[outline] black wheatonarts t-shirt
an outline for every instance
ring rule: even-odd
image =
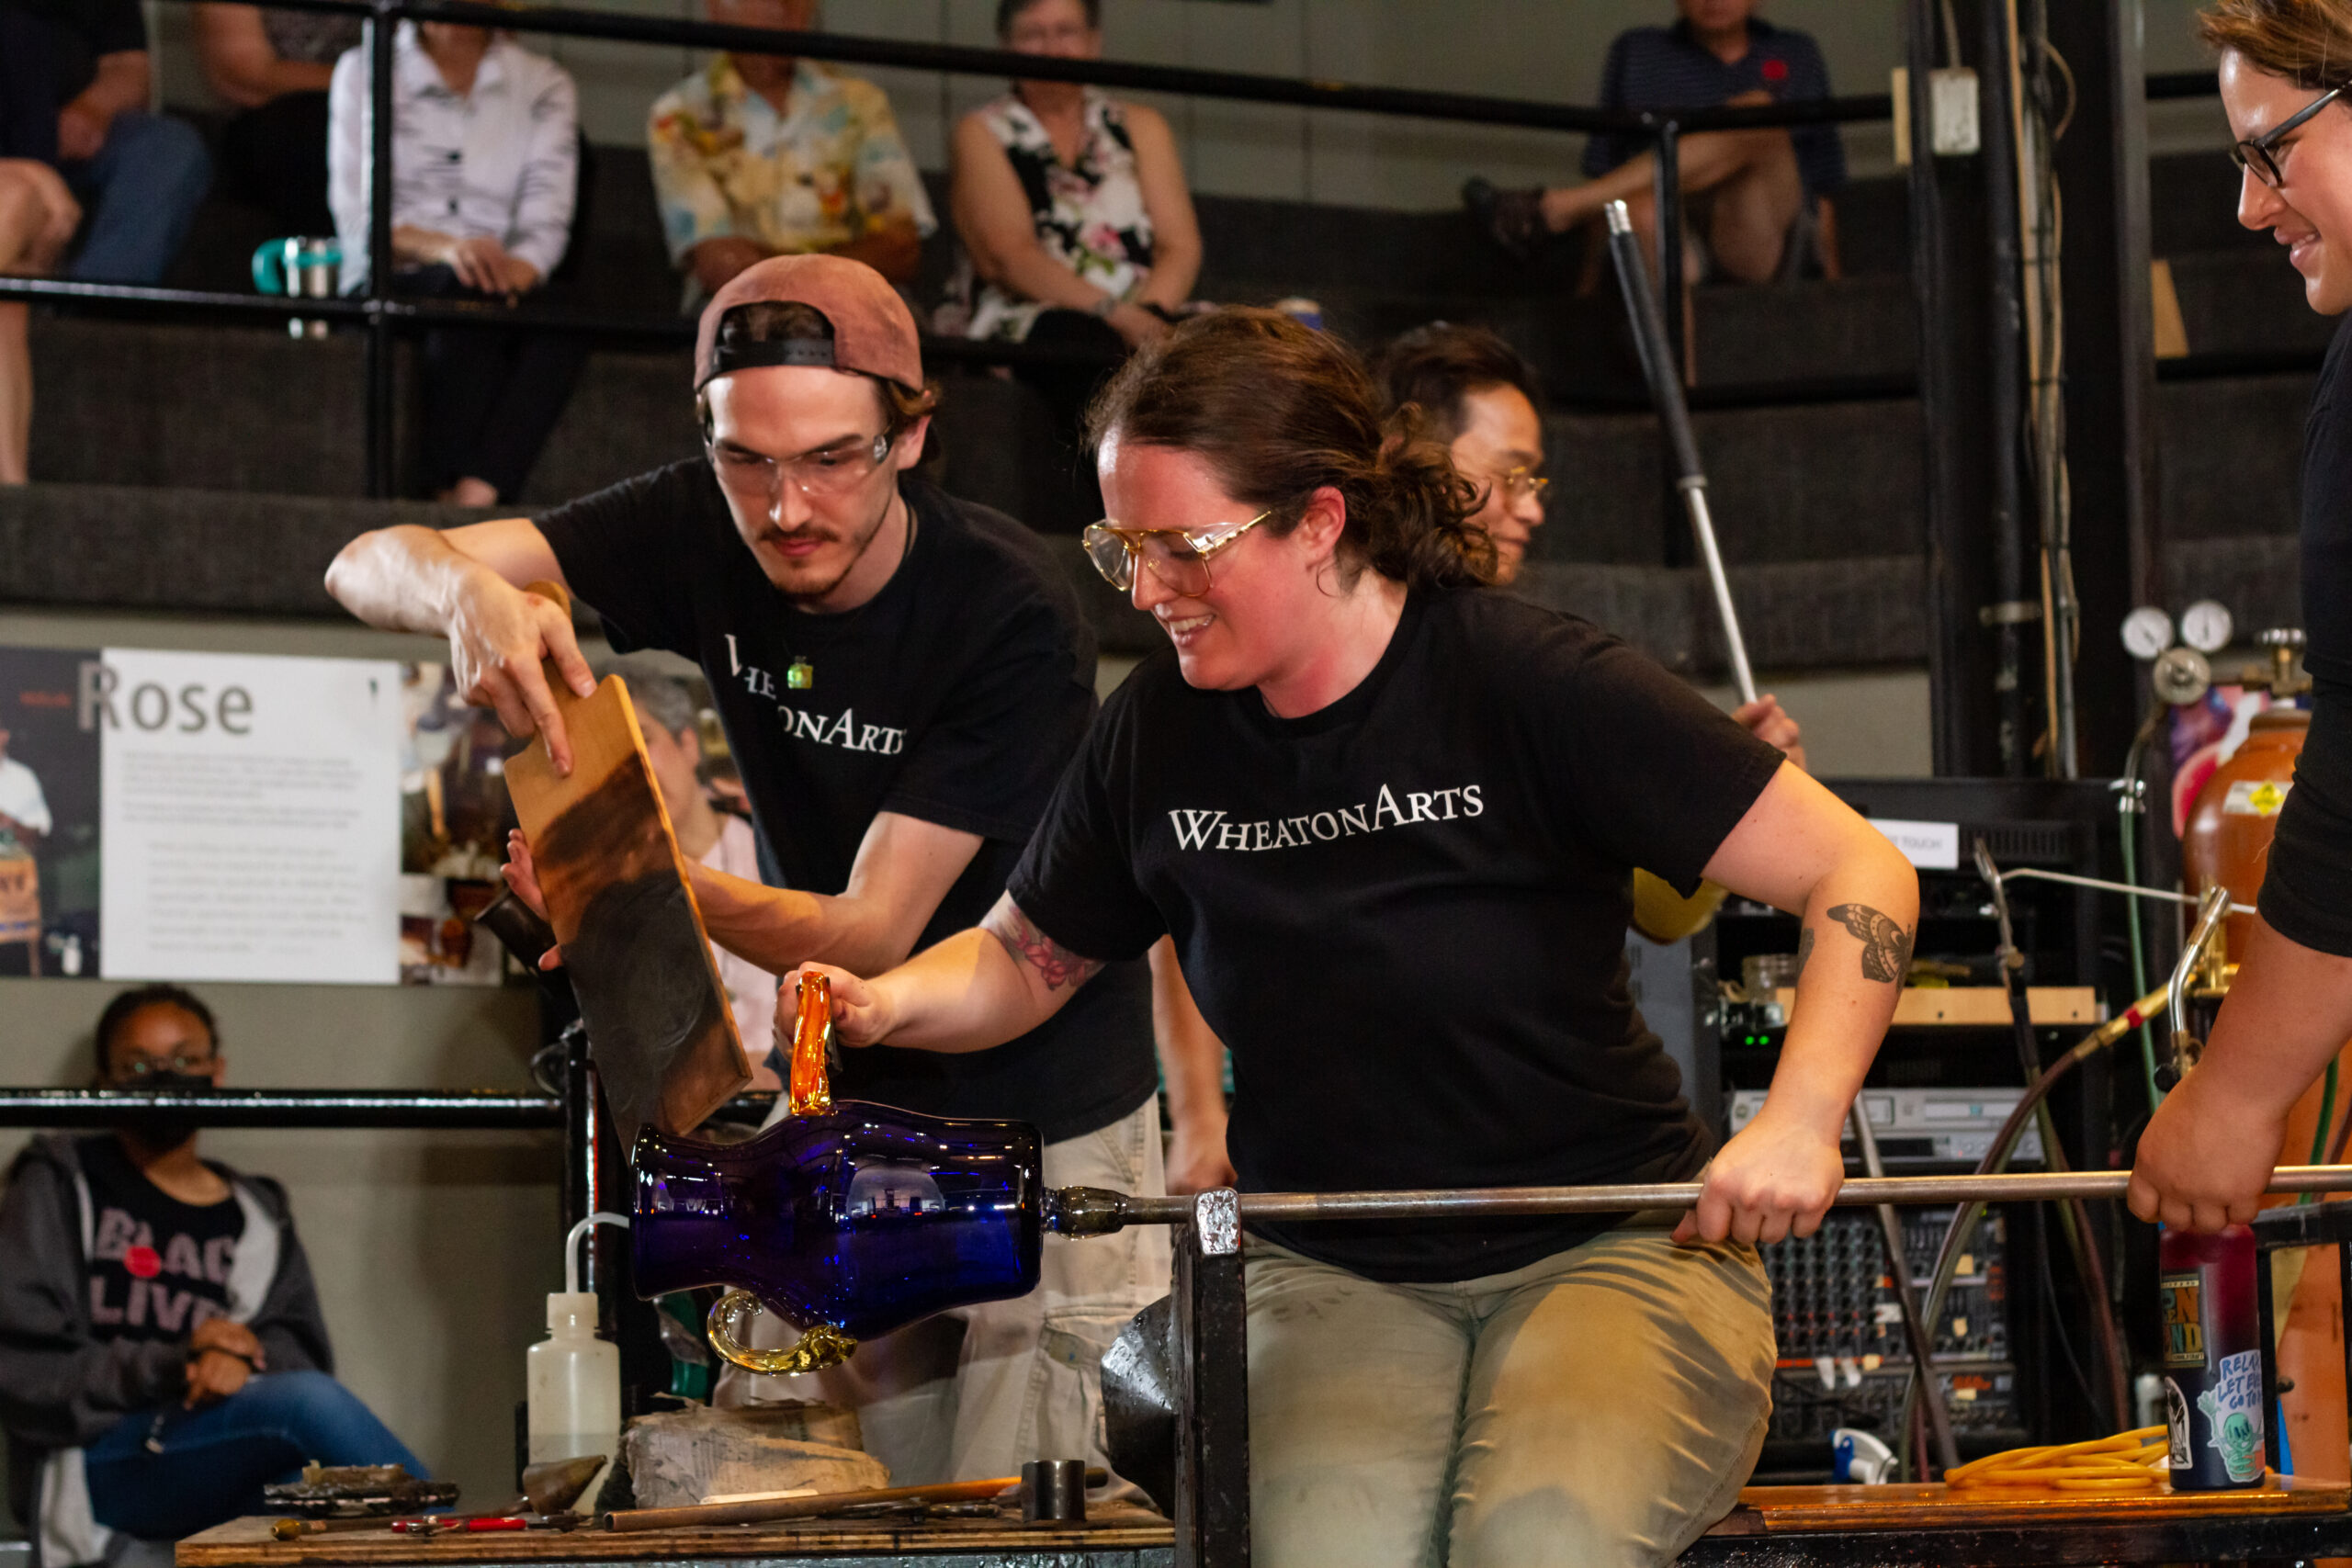
[[[2331,342],[2307,418],[2301,479],[2301,577],[2312,717],[2290,791],[2279,817],[2258,906],[2267,922],[2290,940],[2322,952],[2352,957],[2352,913],[2343,896],[2352,880],[2352,317]]]
[[[813,615],[797,608],[769,582],[738,534],[707,464],[676,463],[558,508],[537,521],[573,590],[603,616],[616,647],[659,647],[699,661],[710,684],[753,810],[763,876],[774,885],[828,894],[842,891],[873,817],[887,810],[983,837],[984,842],[920,937],[917,949],[977,924],[995,900],[1094,712],[1095,643],[1070,587],[1037,537],[1011,518],[908,479],[900,485],[916,524],[909,557],[874,600],[843,615]],[[878,1046],[845,1054],[833,1092],[936,1115],[1025,1120],[1053,1142],[1104,1126],[1144,1102],[1157,1085],[1146,968],[1137,963],[1100,977],[1042,1029],[989,1051],[961,1055]],[[807,669],[806,687],[791,684],[796,663]]]
[[[1258,694],[1189,688],[1171,652],[1148,659],[1108,702],[1010,885],[1016,903],[1055,940],[1090,957],[1128,958],[1169,931],[1205,1019],[1232,1049],[1236,1095],[1228,1145],[1245,1190],[1320,1190],[1680,1179],[1701,1168],[1711,1141],[1681,1094],[1678,1070],[1631,1004],[1623,952],[1636,863],[1690,892],[1781,759],[1651,660],[1589,624],[1483,589],[1411,595],[1388,649],[1366,680],[1335,705],[1295,721],[1272,716]],[[1456,1280],[1520,1268],[1572,1244],[1607,1221],[1560,1219],[1263,1226],[1271,1240],[1381,1280]]]
[[[228,1282],[245,1219],[233,1193],[210,1205],[188,1205],[161,1190],[130,1162],[113,1135],[81,1139],[77,1150],[92,1200],[92,1245],[87,1265],[88,1308],[93,1337],[101,1342],[123,1339],[179,1342],[209,1317],[225,1315],[231,1307]]]

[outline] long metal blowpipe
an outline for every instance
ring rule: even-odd
[[[1692,1181],[1669,1183],[1312,1193],[1242,1193],[1232,1199],[1243,1223],[1469,1217],[1562,1213],[1619,1213],[1653,1210],[1686,1211],[1696,1205],[1702,1186]],[[1854,1179],[1845,1181],[1832,1203],[1838,1207],[2121,1199],[2131,1178],[2127,1171],[2066,1171]],[[1218,1195],[1147,1196],[1091,1188],[1066,1188],[1048,1194],[1047,1224],[1065,1235],[1102,1234],[1129,1224],[1181,1224],[1193,1220],[1198,1201]],[[2352,1191],[2352,1165],[2279,1167],[2266,1190],[2272,1193]]]
[[[1682,498],[1721,619],[1735,680],[1743,703],[1754,703],[1758,694],[1740,626],[1712,524],[1706,478],[1698,455],[1679,367],[1673,361],[1665,322],[1624,201],[1606,204],[1610,243],[1642,367],[1654,399],[1677,471],[1676,488]]]

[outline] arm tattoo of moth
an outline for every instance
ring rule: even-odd
[[[1104,966],[1103,963],[1072,952],[1044,933],[1020,908],[1008,901],[990,910],[981,924],[1016,961],[1029,964],[1037,969],[1050,992],[1082,985]]]
[[[1869,906],[1850,903],[1833,907],[1826,913],[1843,925],[1848,931],[1862,942],[1861,967],[1865,979],[1899,984],[1903,981],[1912,954],[1915,936],[1888,916]]]
[[[1801,932],[1796,957],[1795,977],[1801,979],[1814,950],[1816,933],[1813,928],[1806,926]]]

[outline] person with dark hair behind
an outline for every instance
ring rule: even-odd
[[[263,1484],[294,1478],[303,1464],[399,1464],[424,1477],[418,1460],[332,1374],[333,1357],[311,1273],[280,1185],[198,1156],[194,1127],[153,1119],[107,1134],[41,1137],[17,1158],[0,1208],[0,1424],[8,1433],[11,1507],[38,1535],[41,1562],[69,1566],[113,1560],[117,1537],[167,1541],[262,1509]],[[181,987],[153,984],[122,992],[107,1004],[94,1032],[98,1087],[123,1090],[217,1088],[226,1069],[210,1009]]]
[[[1415,408],[1431,434],[1447,443],[1456,468],[1481,491],[1474,519],[1496,543],[1496,585],[1510,586],[1520,576],[1532,532],[1545,521],[1544,436],[1541,387],[1532,367],[1498,334],[1487,328],[1438,321],[1403,333],[1383,350],[1374,364],[1394,416]],[[1634,873],[1634,928],[1660,942],[1676,941],[1707,924],[1723,900],[1724,889],[1708,883],[1686,899],[1647,871]],[[1733,710],[1732,716],[1802,768],[1807,763],[1798,725],[1769,693]]]
[[[1170,639],[1110,697],[1000,899],[981,924],[872,979],[827,964],[839,1037],[854,1056],[881,1040],[955,1056],[1048,1020],[1103,966],[1171,936],[1205,1019],[1232,1051],[1236,1092],[1228,1142],[1243,1190],[1314,1190],[1702,1179],[1702,1196],[1668,1235],[1658,1215],[1253,1226],[1246,1239],[1254,1562],[1266,1566],[1665,1562],[1732,1506],[1766,1436],[1774,1352],[1768,1284],[1753,1244],[1815,1230],[1843,1179],[1838,1134],[1894,1008],[1918,904],[1912,868],[1872,827],[1653,662],[1590,625],[1487,589],[1491,541],[1469,519],[1476,497],[1442,448],[1384,419],[1377,384],[1350,349],[1272,310],[1225,310],[1186,323],[1130,358],[1090,415],[1103,490],[1121,523],[1089,531],[1093,561]],[[1803,918],[1810,963],[1766,1108],[1720,1150],[1680,1093],[1676,1071],[1623,987],[1629,872],[1645,863],[1688,888],[1704,874]]]

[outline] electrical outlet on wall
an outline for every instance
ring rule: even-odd
[[[1978,152],[1982,146],[1977,74],[1971,68],[1952,67],[1933,71],[1929,84],[1933,152],[1938,156],[1967,155]],[[1893,117],[1895,165],[1906,167],[1910,160],[1910,122],[1907,68],[1897,67],[1891,73],[1891,91],[1896,109]]]

